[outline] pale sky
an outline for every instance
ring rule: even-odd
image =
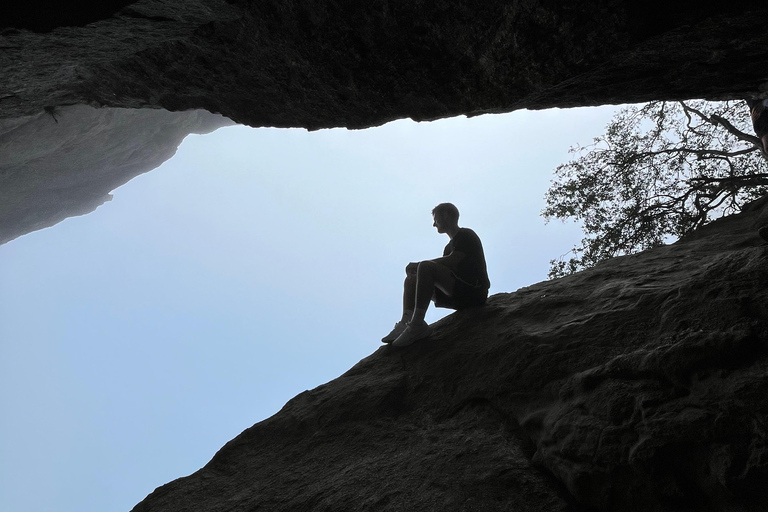
[[[473,228],[483,240],[493,292],[508,292],[546,279],[549,260],[566,252],[582,238],[577,226],[556,221],[546,225],[539,215],[554,167],[568,159],[568,146],[588,143],[603,131],[615,107],[552,110],[416,123],[406,119],[364,131],[254,129],[235,125],[185,139],[174,159],[114,191],[114,199],[91,213],[0,245],[0,510],[32,512],[126,512],[160,485],[200,469],[228,439],[278,411],[291,397],[335,378],[382,345],[379,341],[399,318],[405,264],[440,256],[448,238],[434,231],[430,211],[439,202],[452,202],[461,210],[460,226]],[[430,309],[427,319],[433,322],[451,311]]]

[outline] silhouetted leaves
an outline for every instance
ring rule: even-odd
[[[749,110],[744,101],[710,102],[700,100],[681,102],[654,102],[626,107],[619,111],[607,126],[605,134],[594,139],[593,145],[571,147],[572,160],[557,167],[552,184],[545,197],[547,204],[542,213],[547,221],[553,218],[579,221],[586,236],[579,245],[561,258],[551,261],[550,278],[560,277],[590,267],[607,258],[634,253],[672,241],[719,217],[740,211],[742,205],[768,192],[768,169],[757,138],[752,132]]]

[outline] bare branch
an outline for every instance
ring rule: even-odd
[[[712,117],[717,123],[722,126],[730,133],[739,139],[749,142],[756,146],[760,146],[761,142],[759,138],[753,135],[748,134],[736,128],[726,119],[716,114],[713,114]]]
[[[708,116],[696,108],[690,106],[683,102],[680,102],[688,118],[690,119],[689,112],[692,112],[705,121],[714,125],[721,125],[730,133],[739,139],[753,144],[757,146],[761,144],[760,139],[753,135],[744,132],[734,127],[732,123],[720,115],[714,114]]]

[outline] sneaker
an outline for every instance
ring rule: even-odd
[[[383,338],[382,337],[381,341],[388,344],[396,340],[401,333],[406,329],[407,323],[402,321],[398,321],[395,325],[391,332]]]
[[[396,340],[392,342],[392,346],[402,347],[407,346],[419,340],[426,338],[430,333],[430,329],[427,323],[423,321],[415,324],[410,322],[405,329]]]

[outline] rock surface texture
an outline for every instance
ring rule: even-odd
[[[437,323],[432,338],[401,349],[384,346],[334,381],[296,396],[276,415],[252,427],[227,444],[200,471],[159,488],[135,508],[134,512],[294,510],[555,511],[600,510],[623,511],[768,511],[768,246],[754,232],[768,221],[768,198],[754,203],[748,212],[715,222],[682,241],[633,256],[617,258],[576,275],[493,296],[484,308],[455,313]]]

